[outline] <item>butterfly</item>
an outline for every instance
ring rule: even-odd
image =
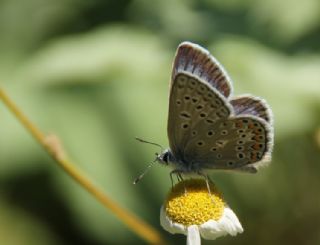
[[[178,46],[173,65],[170,86],[168,122],[167,129],[170,148],[157,155],[155,161],[173,167],[171,174],[176,173],[177,175],[195,173],[206,177],[207,170],[219,169],[226,170],[237,170],[252,173],[256,173],[259,166],[264,164],[271,160],[271,154],[273,146],[273,117],[272,112],[266,101],[256,96],[248,95],[232,96],[232,82],[222,65],[205,49],[198,45],[190,42],[183,42]]]

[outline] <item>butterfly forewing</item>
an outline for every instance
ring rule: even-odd
[[[214,57],[205,49],[198,45],[188,42],[183,42],[178,47],[173,65],[172,78],[172,82],[174,81],[176,76],[182,72],[187,72],[205,81],[217,90],[225,97],[229,97],[232,91],[231,80],[228,76],[224,69]]]
[[[169,107],[168,132],[170,147],[174,155],[182,160],[189,162],[190,155],[197,154],[196,150],[201,148],[189,147],[193,140],[200,135],[207,133],[212,134],[207,129],[213,130],[213,125],[220,120],[227,120],[230,114],[230,107],[227,106],[223,97],[209,85],[190,74],[185,73],[181,73],[176,76],[171,89]],[[204,142],[200,141],[196,144],[204,144]]]

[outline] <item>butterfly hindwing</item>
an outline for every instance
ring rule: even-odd
[[[197,154],[194,153],[190,156],[189,161],[193,161],[199,164],[200,167],[204,169],[238,169],[244,166],[260,162],[268,156],[270,151],[270,148],[268,144],[269,138],[269,132],[266,128],[265,121],[251,117],[232,117],[225,121],[223,120],[219,121],[213,125],[212,129],[207,129],[209,133],[210,130],[215,133],[211,136],[207,134],[202,134],[190,142],[189,148],[195,148],[197,145],[197,141],[203,141],[207,144],[202,146],[203,149],[196,149]]]
[[[230,102],[233,107],[234,111],[236,115],[251,115],[264,119],[267,123],[272,123],[272,117],[271,110],[265,101],[257,97],[255,97],[251,95],[244,95],[240,96],[236,97],[238,98],[233,98]]]

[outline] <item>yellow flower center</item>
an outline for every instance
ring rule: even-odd
[[[225,205],[220,193],[219,194],[217,190],[213,183],[210,183],[210,188],[211,196],[209,194],[205,180],[201,179],[190,179],[177,183],[173,188],[169,194],[167,198],[165,207],[167,215],[172,221],[178,223],[182,224],[186,226],[193,225],[199,225],[204,223],[211,219],[216,221],[220,219],[223,213]]]

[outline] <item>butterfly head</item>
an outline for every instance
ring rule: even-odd
[[[171,162],[172,158],[172,154],[170,150],[168,149],[165,150],[161,152],[163,153],[160,154],[156,153],[156,161],[161,164],[167,165]]]
[[[135,139],[139,141],[140,142],[149,144],[154,145],[160,148],[160,153],[155,153],[156,157],[148,166],[143,173],[138,176],[134,181],[133,183],[135,184],[138,183],[149,170],[154,164],[155,163],[157,162],[164,165],[168,165],[173,162],[174,158],[173,155],[169,149],[165,149],[160,145],[156,143],[151,142],[138,138]]]

